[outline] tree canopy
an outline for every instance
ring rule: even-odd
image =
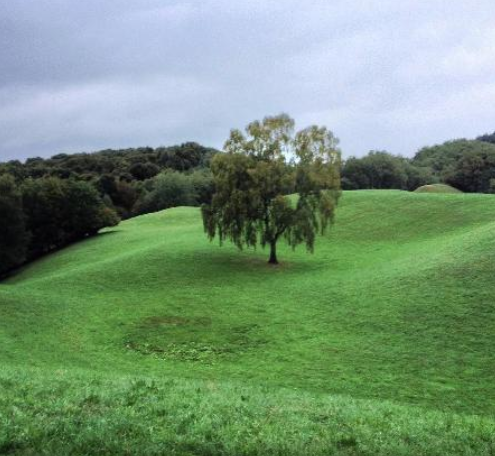
[[[63,179],[70,179],[81,180],[91,183],[98,191],[108,206],[117,211],[121,218],[126,219],[140,212],[144,206],[150,184],[141,185],[157,176],[162,172],[175,171],[191,173],[195,171],[208,169],[211,158],[218,151],[203,146],[194,142],[187,142],[182,144],[168,147],[145,147],[122,149],[110,149],[90,153],[58,154],[46,159],[37,157],[27,159],[25,163],[15,160],[0,164],[0,175],[8,174],[14,177],[18,183],[30,178],[57,177]]]
[[[209,170],[210,159],[217,151],[189,141],[178,146],[153,148],[147,147],[74,154],[57,154],[48,159],[30,158],[23,163],[15,160],[0,164],[0,276],[8,273],[16,267],[39,256],[96,233],[101,228],[115,225],[120,219],[148,212],[160,210],[176,205],[199,205],[210,200],[212,192],[212,180]]]
[[[52,177],[37,179],[27,179],[21,187],[26,226],[31,236],[28,253],[28,258],[34,258],[88,236],[96,234],[102,228],[115,225],[120,221],[115,213],[105,205],[94,188],[89,183],[68,179],[64,180]]]
[[[294,120],[284,114],[249,123],[244,133],[236,129],[232,130],[224,147],[225,153],[215,155],[211,164],[214,186],[214,191],[211,203],[201,206],[205,231],[212,241],[217,235],[221,243],[226,239],[230,240],[240,249],[258,245],[270,247],[269,263],[278,264],[276,249],[278,240],[283,237],[292,248],[304,242],[309,252],[313,252],[317,232],[324,233],[333,220],[334,213],[340,194],[340,152],[337,147],[338,141],[331,132],[324,127],[312,126],[294,133]]]
[[[0,176],[0,276],[4,273],[20,264],[25,260],[28,242],[28,234],[26,230],[25,221],[22,204],[22,196],[12,176]]]
[[[478,141],[487,142],[493,144],[495,144],[495,132],[494,132],[490,134],[485,134],[480,136],[476,138]]]
[[[431,171],[428,167],[424,167],[415,165],[409,159],[399,156],[393,155],[385,151],[370,151],[367,155],[360,157],[351,157],[345,160],[342,171],[342,187],[346,190],[369,189],[394,189],[413,190],[422,185],[436,182]]]
[[[421,149],[412,160],[414,164],[431,168],[439,181],[448,184],[465,192],[495,193],[495,144],[483,141],[462,139],[454,141],[448,141],[443,144]]]
[[[102,228],[116,225],[119,220],[115,212],[105,205],[95,188],[86,182],[52,177],[26,180],[19,185],[11,175],[0,176],[0,277],[27,261],[96,233]]]

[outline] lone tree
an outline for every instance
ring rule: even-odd
[[[278,264],[276,249],[278,240],[283,237],[292,248],[304,242],[308,251],[313,252],[316,233],[323,233],[333,221],[334,211],[340,195],[340,152],[337,146],[338,141],[331,132],[324,127],[311,126],[294,134],[294,121],[286,113],[250,123],[246,128],[246,135],[238,130],[232,130],[224,146],[225,152],[214,157],[211,166],[215,190],[210,204],[202,206],[204,229],[211,241],[218,235],[221,244],[228,238],[241,250],[244,246],[254,247],[259,243],[263,248],[268,245],[270,249],[269,264]]]

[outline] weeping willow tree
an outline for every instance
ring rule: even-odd
[[[304,242],[309,252],[314,252],[316,234],[324,234],[333,221],[335,209],[340,195],[340,152],[337,147],[338,141],[331,132],[324,127],[312,126],[294,133],[294,121],[286,113],[250,123],[244,133],[239,130],[232,130],[224,148],[225,153],[215,155],[211,164],[215,190],[210,204],[202,206],[204,229],[211,241],[218,235],[221,245],[227,238],[239,248],[260,246],[270,248],[269,264],[278,264],[277,253],[277,243],[282,238],[293,248]]]

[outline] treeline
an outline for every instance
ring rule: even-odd
[[[214,189],[210,169],[211,158],[219,151],[190,142],[178,146],[153,148],[148,147],[74,154],[59,154],[47,159],[32,158],[23,163],[15,160],[0,164],[0,276],[27,261],[95,233],[102,228],[117,224],[119,220],[180,205],[198,205],[209,203]],[[470,140],[463,139],[421,149],[410,159],[380,151],[373,151],[361,158],[351,157],[343,163],[341,171],[343,189],[396,189],[413,190],[425,184],[445,183],[465,192],[495,193],[495,133]]]
[[[465,192],[488,193],[495,193],[495,132],[494,134],[481,136],[474,140],[462,139],[448,142],[419,150],[412,159],[405,158],[382,151],[371,151],[368,155],[359,158],[351,157],[345,161],[342,170],[342,185],[344,189],[394,189],[413,190],[425,184],[445,183]]]
[[[438,181],[430,168],[416,165],[412,160],[383,151],[371,151],[365,156],[359,158],[351,157],[345,161],[342,170],[342,187],[346,190],[371,189],[394,189],[413,190],[420,186]]]
[[[0,164],[0,175],[8,174],[14,177],[18,183],[30,178],[35,179],[46,177],[56,177],[64,180],[71,179],[88,182],[96,189],[106,205],[117,212],[119,216],[124,219],[142,212],[143,205],[148,193],[153,189],[152,179],[164,171],[175,171],[188,173],[198,170],[209,169],[209,164],[212,157],[217,151],[211,148],[207,148],[193,142],[189,142],[177,146],[152,148],[148,147],[114,150],[110,149],[91,153],[65,154],[58,154],[48,159],[38,158],[27,159],[25,163],[15,160]]]
[[[4,175],[0,177],[0,276],[27,261],[90,235],[96,234],[103,227],[116,225],[119,220],[115,212],[105,205],[95,189],[88,183],[71,179],[64,180],[54,177],[45,177],[37,179],[29,178],[18,184],[12,176]]]
[[[59,154],[48,159],[36,158],[29,159],[24,163],[13,161],[0,164],[0,276],[20,265],[44,254],[96,233],[104,227],[116,225],[120,219],[180,205],[198,205],[210,200],[212,192],[212,182],[209,170],[210,159],[218,151],[192,143],[186,143],[179,146],[117,150],[106,150],[93,153]]]

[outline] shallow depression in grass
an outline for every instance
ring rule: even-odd
[[[157,358],[199,362],[212,362],[219,358],[238,356],[247,351],[259,348],[264,342],[260,337],[259,327],[255,324],[233,326],[227,323],[215,322],[209,317],[203,317],[187,318],[179,316],[155,316],[146,318],[137,324],[132,332],[126,337],[125,344],[126,348],[144,355],[150,355]]]

